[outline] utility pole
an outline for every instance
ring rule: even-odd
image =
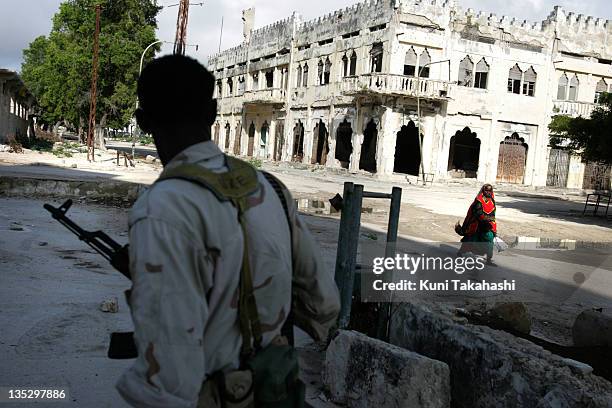
[[[96,17],[96,25],[94,35],[94,40],[93,57],[92,70],[91,95],[89,121],[89,123],[87,139],[88,153],[87,157],[88,161],[95,161],[95,157],[94,153],[95,147],[95,140],[96,112],[97,88],[98,66],[99,40],[100,23],[101,5],[95,5]]]
[[[181,0],[179,4],[179,8],[177,20],[177,27],[175,40],[174,47],[174,54],[183,55],[185,54],[185,49],[187,34],[187,29],[189,6],[189,0]]]

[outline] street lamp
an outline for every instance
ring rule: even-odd
[[[420,110],[420,78],[422,74],[424,68],[436,64],[447,62],[449,63],[448,68],[448,79],[450,83],[450,59],[445,59],[445,60],[430,62],[420,67],[417,77],[416,89],[417,105],[417,138],[419,145],[420,157],[421,159],[420,164],[422,177],[424,187],[426,184],[424,169],[424,165],[423,148],[421,139],[420,128],[421,115]]]

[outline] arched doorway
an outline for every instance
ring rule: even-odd
[[[364,134],[364,138],[363,143],[361,147],[361,152],[359,168],[370,172],[375,173],[376,171],[376,158],[377,136],[378,131],[376,124],[372,118],[367,125]]]
[[[312,153],[311,164],[319,164],[323,165],[326,163],[327,155],[329,150],[328,137],[328,132],[325,125],[322,120],[319,120],[313,131],[313,146]]]
[[[241,153],[241,135],[242,129],[241,122],[238,122],[236,126],[235,133],[234,150],[233,148],[234,155],[240,155]]]
[[[293,130],[294,138],[292,160],[300,163],[303,159],[304,153],[303,147],[304,139],[304,127],[301,121],[298,120]]]
[[[225,128],[225,149],[228,150],[230,145],[230,130],[231,128],[229,122],[227,122]]]
[[[345,119],[338,127],[336,135],[336,140],[335,157],[340,163],[341,167],[347,169],[349,168],[350,158],[353,150],[352,141],[352,136],[353,132],[350,123]]]
[[[255,126],[253,121],[249,127],[248,136],[248,143],[247,156],[252,157],[253,155],[254,146]]]
[[[396,142],[394,166],[394,172],[414,175],[418,176],[421,162],[421,158],[420,147],[418,137],[418,131],[413,121],[409,121],[407,125],[402,126],[401,130],[397,133]]]
[[[282,161],[282,151],[284,144],[284,120],[280,120],[276,122],[275,138],[273,158],[276,161]]]
[[[525,144],[524,139],[519,137],[518,133],[513,133],[512,135],[507,137],[500,143],[498,160],[497,175],[497,182],[517,183],[518,184],[523,183],[524,179],[527,153],[528,146]]]
[[[259,150],[260,154],[264,157],[266,157],[267,153],[267,138],[269,131],[269,126],[266,120],[264,122],[260,130],[260,139]]]
[[[479,164],[480,141],[477,137],[476,133],[472,133],[468,126],[461,131],[457,131],[455,135],[451,138],[449,154],[448,170],[452,172],[452,177],[464,178],[476,178]]]

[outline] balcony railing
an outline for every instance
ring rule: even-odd
[[[285,89],[277,88],[265,88],[265,89],[246,91],[243,95],[243,103],[254,103],[283,104],[285,101],[285,97],[286,93]]]
[[[586,118],[590,117],[591,113],[598,105],[594,103],[582,102],[570,101],[558,100],[554,100],[553,103],[553,115],[567,115],[572,117],[576,117],[581,116]]]
[[[358,76],[347,77],[342,80],[340,87],[340,91],[345,95],[366,94],[370,93],[417,97],[417,93],[422,98],[426,99],[449,100],[450,83],[446,81],[435,80],[424,78],[418,78],[394,74],[381,74],[375,73]]]

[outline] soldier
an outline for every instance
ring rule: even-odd
[[[316,340],[325,339],[336,320],[339,309],[339,297],[332,275],[326,270],[318,249],[306,226],[298,217],[292,196],[277,180],[243,162],[225,155],[211,140],[210,130],[216,115],[217,103],[212,97],[215,78],[201,65],[189,57],[174,55],[159,58],[147,65],[138,81],[139,108],[135,115],[141,129],[153,136],[164,170],[159,179],[136,201],[129,215],[130,265],[134,285],[128,297],[135,329],[135,340],[139,355],[133,366],[122,375],[117,385],[122,398],[135,407],[166,407],[219,406],[224,393],[244,402],[249,405],[248,392],[262,365],[268,365],[272,346],[286,344],[280,336],[281,329],[291,310],[295,324]]]

